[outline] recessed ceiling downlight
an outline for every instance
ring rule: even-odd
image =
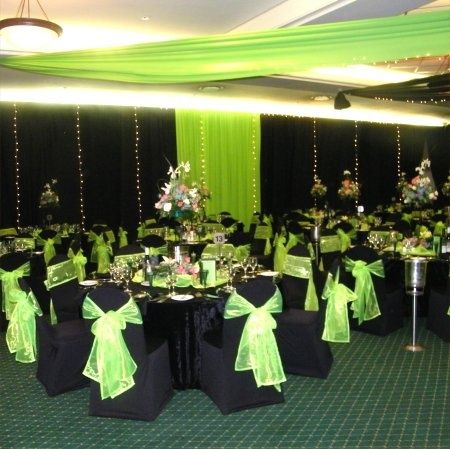
[[[224,87],[219,85],[209,85],[205,86],[201,86],[197,89],[202,92],[211,93],[219,91],[224,89]]]

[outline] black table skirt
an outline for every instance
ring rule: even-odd
[[[147,302],[141,309],[143,313],[144,329],[147,337],[162,337],[168,340],[170,359],[174,389],[200,388],[200,366],[201,360],[200,343],[204,333],[222,325],[224,305],[226,296],[215,299],[211,299],[203,297],[185,301],[166,300],[162,302]],[[192,290],[176,288],[181,293],[192,293]]]

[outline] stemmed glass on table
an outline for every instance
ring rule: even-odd
[[[171,269],[168,273],[166,279],[166,284],[169,290],[168,292],[168,296],[171,297],[175,295],[175,288],[177,277],[177,275],[174,269]]]
[[[249,264],[252,271],[252,276],[250,277],[255,278],[256,276],[256,270],[258,266],[258,261],[257,257],[253,256],[252,256],[250,257],[249,258]]]
[[[242,276],[242,279],[247,280],[251,277],[247,274],[248,269],[251,267],[250,262],[250,258],[248,257],[244,259],[241,264],[244,271],[244,276]]]

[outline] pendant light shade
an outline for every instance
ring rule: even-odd
[[[58,38],[63,32],[62,27],[55,23],[49,20],[39,0],[33,0],[39,9],[41,14],[44,18],[31,17],[31,4],[32,0],[20,0],[20,2],[15,17],[0,20],[0,36],[14,49],[24,51],[41,51],[45,50],[45,45],[49,44],[53,40]]]

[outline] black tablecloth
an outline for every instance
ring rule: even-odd
[[[168,341],[173,382],[173,387],[179,389],[200,388],[200,342],[204,333],[222,324],[224,307],[226,295],[215,298],[209,298],[205,296],[197,296],[187,301],[176,301],[163,298],[163,302],[159,302],[158,294],[167,292],[167,289],[145,289],[153,298],[140,306],[143,313],[144,329],[147,337],[150,338],[154,336],[166,338]],[[178,293],[196,293],[195,289],[177,288]],[[202,293],[216,294],[208,289],[206,292],[200,291]]]

